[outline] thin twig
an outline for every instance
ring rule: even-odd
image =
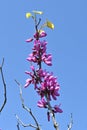
[[[22,96],[22,87],[18,81],[16,79],[15,81],[18,85],[20,89],[20,97],[22,104],[23,109],[25,109],[32,117],[35,122],[36,126],[35,126],[31,124],[27,124],[27,125],[22,122],[16,114],[16,117],[17,119],[22,126],[27,127],[31,126],[32,127],[38,129],[36,130],[41,130],[37,120],[36,119],[31,110],[31,109],[26,106],[25,106],[23,97]]]
[[[68,125],[68,129],[66,130],[71,130],[73,123],[72,112],[71,115],[71,120],[69,124]]]
[[[18,121],[17,124],[17,130],[20,130],[19,123]]]
[[[4,63],[4,57],[2,63],[0,67],[1,76],[3,84],[4,92],[4,100],[0,109],[0,113],[2,111],[6,103],[7,99],[6,84],[4,78],[3,72],[2,68]]]
[[[38,27],[41,21],[41,19],[40,17],[36,26]]]
[[[21,120],[18,116],[17,114],[16,117],[19,123],[24,127],[29,127],[30,126],[34,128],[38,128],[37,127],[31,124],[24,124],[22,120],[21,122]]]
[[[55,118],[55,114],[53,113],[51,105],[46,95],[46,99],[48,103],[48,109],[50,112],[50,113],[53,123],[55,130],[59,130],[59,124],[57,122]]]
[[[51,117],[52,115],[52,119],[54,126],[54,128],[57,130],[59,130],[59,125],[56,121],[54,114],[52,112]]]

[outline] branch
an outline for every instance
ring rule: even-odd
[[[1,65],[0,67],[0,71],[3,84],[4,92],[4,100],[0,109],[0,113],[2,111],[6,103],[7,99],[6,84],[4,78],[3,72],[2,68],[4,63],[4,57]]]
[[[17,126],[17,130],[20,130],[19,123],[18,121]]]
[[[22,96],[22,87],[18,81],[16,79],[15,81],[18,85],[20,89],[20,97],[22,104],[23,109],[25,109],[32,117],[35,122],[36,126],[35,126],[31,124],[25,124],[21,121],[17,115],[16,116],[17,119],[22,126],[27,127],[31,126],[32,127],[37,129],[35,130],[41,130],[37,120],[36,119],[31,110],[31,109],[26,106],[25,106],[23,97]]]
[[[50,113],[53,123],[55,130],[59,130],[59,124],[57,122],[55,118],[55,114],[53,113],[51,105],[47,97],[46,98],[46,99],[48,103],[48,109],[50,112]]]
[[[57,130],[59,130],[59,125],[56,121],[54,114],[51,114],[53,123],[54,124],[54,128]]]
[[[34,128],[38,128],[37,127],[31,124],[24,124],[18,116],[17,114],[16,117],[18,121],[18,123],[19,123],[24,127],[29,127],[30,126]],[[18,130],[20,130],[19,128]]]
[[[71,115],[71,120],[69,124],[68,125],[68,129],[66,130],[71,130],[73,123],[72,112]]]

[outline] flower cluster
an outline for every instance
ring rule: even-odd
[[[41,62],[43,62],[48,65],[51,66],[52,64],[52,55],[50,54],[46,54],[46,48],[47,42],[45,41],[35,40],[34,42],[34,46],[32,50],[33,50],[31,54],[28,55],[30,56],[26,59],[31,62],[37,63],[38,66],[39,64],[40,66]]]
[[[30,38],[26,40],[26,42],[30,42],[33,41],[33,44],[32,53],[28,55],[27,61],[29,61],[31,65],[31,72],[29,71],[24,72],[29,75],[29,77],[26,81],[25,88],[29,86],[31,84],[35,85],[34,86],[34,88],[40,97],[42,99],[38,101],[37,106],[41,108],[47,108],[48,110],[47,112],[48,118],[49,121],[50,113],[58,113],[56,112],[62,113],[62,110],[60,109],[60,105],[55,105],[52,107],[50,103],[53,100],[57,100],[57,98],[60,94],[59,93],[60,86],[58,82],[57,81],[57,77],[54,76],[52,72],[51,73],[47,71],[42,69],[42,63],[44,63],[49,66],[52,66],[52,56],[51,54],[47,54],[47,42],[44,40],[42,41],[39,39],[48,35],[44,32],[46,31],[42,31],[38,29],[37,30],[37,26],[35,26],[36,28],[36,32],[33,36],[33,38]],[[46,23],[49,28],[54,28],[54,25],[50,22],[48,22]],[[28,12],[26,16],[27,18],[33,16],[30,14]],[[41,13],[42,12],[38,11],[34,13],[41,14]],[[31,64],[35,64],[35,68],[33,65]],[[37,69],[36,67],[37,65]],[[38,23],[37,24],[38,26]]]
[[[28,78],[26,81],[25,87],[28,87],[31,83],[34,84],[35,87],[33,87],[37,90],[38,94],[42,97],[40,98],[46,97],[47,99],[47,100],[51,101],[51,96],[55,101],[57,98],[58,95],[59,97],[58,89],[59,91],[60,87],[57,81],[57,78],[53,76],[53,73],[50,73],[45,70],[39,69],[35,71],[34,67],[32,67],[33,72],[30,72],[26,71],[26,75],[27,74],[32,78]]]
[[[41,84],[39,88],[38,87],[38,92],[40,96],[41,94],[41,98],[46,97],[50,102],[51,100],[51,96],[55,101],[57,99],[56,96],[59,96],[58,89],[59,91],[59,84],[57,82],[57,78],[53,76],[53,74],[46,71],[47,70],[43,71],[42,69],[40,70],[39,71],[39,75],[41,82]]]

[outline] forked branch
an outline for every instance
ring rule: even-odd
[[[16,117],[19,123],[24,127],[30,127],[28,126],[35,128],[37,129],[35,130],[41,130],[40,126],[39,126],[38,122],[32,112],[31,109],[26,106],[25,106],[23,97],[22,96],[22,87],[18,81],[16,79],[15,81],[18,85],[20,89],[20,97],[22,104],[23,109],[24,109],[30,114],[34,121],[36,125],[37,126],[30,124],[24,124],[18,116],[16,114]]]

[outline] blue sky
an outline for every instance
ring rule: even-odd
[[[29,65],[26,61],[27,56],[31,52],[32,44],[25,43],[25,41],[28,37],[32,36],[34,31],[33,26],[33,21],[25,19],[25,13],[34,10],[41,10],[45,13],[42,17],[43,22],[47,18],[55,24],[55,30],[45,29],[48,34],[46,39],[48,42],[48,46],[47,51],[53,54],[53,66],[48,68],[51,71],[53,71],[55,76],[58,76],[58,81],[61,87],[59,100],[58,98],[57,103],[61,103],[61,108],[63,109],[63,113],[56,116],[57,119],[60,125],[60,130],[67,129],[67,125],[70,120],[70,113],[73,113],[73,120],[74,122],[72,130],[79,130],[86,129],[87,125],[87,100],[86,102],[87,96],[87,0],[54,0],[56,1],[50,0],[25,0],[13,0],[15,1],[10,0],[6,1],[4,0],[0,2],[0,64],[4,56],[5,60],[4,67],[3,66],[4,75],[7,87],[7,93],[8,99],[7,103],[5,107],[0,115],[0,128],[3,130],[16,130],[16,124],[17,122],[14,114],[18,114],[21,119],[26,123],[31,123],[33,122],[31,118],[27,113],[27,112],[22,109],[19,94],[19,89],[17,85],[13,79],[17,79],[20,83],[24,85],[27,77],[24,72],[29,69]],[[26,89],[23,88],[23,95],[26,105],[30,107],[35,114],[38,120],[41,125],[43,130],[53,129],[51,122],[47,123],[46,111],[43,109],[39,109],[36,105],[38,98],[37,94],[34,91],[32,86]],[[0,105],[2,101],[2,84],[0,78]],[[25,130],[22,126],[20,130]],[[31,129],[33,128],[28,128]]]

